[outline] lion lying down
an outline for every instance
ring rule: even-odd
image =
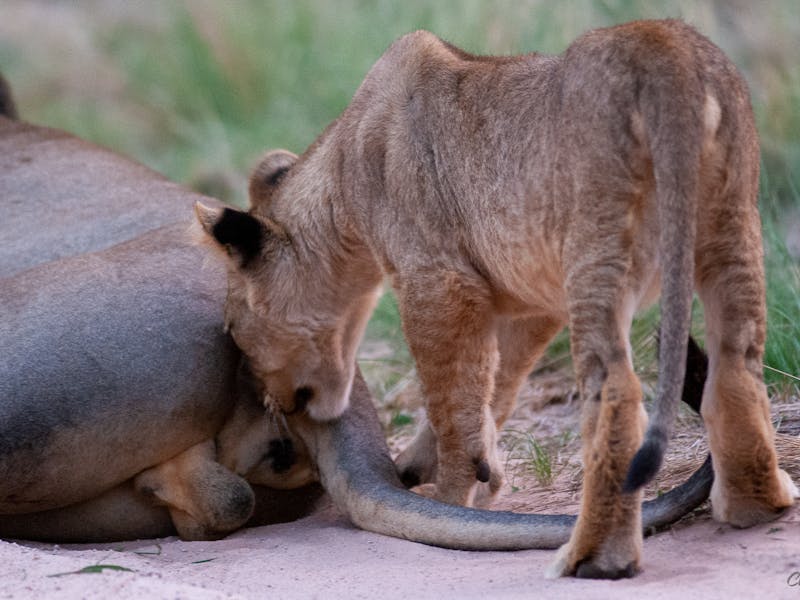
[[[58,131],[29,125],[0,116],[0,195],[5,202],[0,251],[0,311],[0,516],[0,536],[55,541],[104,541],[178,534],[185,539],[217,538],[239,527],[296,518],[311,511],[321,492],[319,481],[338,507],[363,529],[446,547],[480,549],[553,548],[567,540],[575,518],[478,511],[442,504],[406,491],[400,483],[364,382],[356,376],[347,410],[336,420],[319,424],[304,414],[273,418],[263,408],[259,385],[240,364],[240,353],[223,330],[222,312],[226,291],[225,273],[203,265],[204,252],[187,241],[187,218],[195,201],[213,202],[168,181],[138,164]],[[669,524],[706,498],[712,478],[708,464],[684,486],[644,506],[644,527]],[[142,214],[155,230],[142,231]]]

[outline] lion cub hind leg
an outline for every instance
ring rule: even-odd
[[[486,284],[473,274],[455,271],[415,272],[398,283],[397,288],[405,333],[416,362],[426,400],[428,417],[437,442],[436,498],[449,504],[472,505],[477,481],[488,482],[493,495],[499,490],[503,481],[503,467],[497,456],[495,425],[490,406],[498,357],[491,302]]]
[[[744,368],[743,360],[736,360],[729,357],[720,357],[718,364],[712,370],[704,394],[702,413],[708,432],[714,471],[714,479],[710,496],[714,519],[739,527],[748,527],[778,518],[798,498],[798,490],[788,474],[779,468],[774,443],[774,431],[769,417],[768,400],[764,384]]]
[[[762,363],[766,330],[765,315],[765,295],[761,262],[759,220],[753,213],[750,219],[728,217],[726,228],[743,228],[736,237],[740,241],[735,244],[714,243],[698,250],[698,291],[703,302],[706,325],[706,348],[709,354],[709,375],[704,389],[701,411],[707,429],[715,476],[711,493],[713,515],[717,520],[741,527],[746,527],[777,518],[784,510],[792,505],[799,492],[787,473],[779,468],[774,443],[774,433],[770,418],[769,402],[762,378]],[[748,210],[755,211],[755,204],[748,203]],[[701,235],[698,239],[715,239],[707,235]],[[737,206],[731,202],[725,202],[726,206]]]
[[[642,442],[647,419],[642,402],[641,386],[633,370],[628,350],[628,337],[635,304],[632,292],[625,293],[625,275],[621,268],[617,277],[610,277],[608,270],[600,280],[594,268],[572,275],[568,289],[572,354],[583,406],[581,431],[584,473],[580,513],[568,543],[560,549],[547,574],[552,577],[571,575],[582,577],[614,579],[633,576],[639,569],[642,546],[641,511],[641,491],[623,494],[622,487],[631,460]],[[613,249],[613,244],[608,243],[605,249]]]
[[[608,372],[599,394],[589,394],[584,397],[582,424],[584,475],[581,506],[578,520],[568,543],[560,549],[548,572],[551,577],[574,575],[580,577],[614,579],[633,576],[638,572],[642,547],[641,520],[641,491],[629,494],[621,494],[621,487],[631,459],[642,440],[646,418],[641,401],[642,395],[640,385],[627,360],[621,360],[608,365]],[[582,394],[590,389],[582,384]]]
[[[159,504],[167,506],[176,529],[183,540],[200,540],[217,539],[245,524],[253,512],[255,504],[255,496],[249,484],[243,479],[216,462],[214,441],[209,440],[196,445],[170,460],[139,474],[134,481],[135,490],[153,498]]]

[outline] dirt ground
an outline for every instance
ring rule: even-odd
[[[150,598],[154,599],[279,598],[547,598],[564,597],[633,599],[690,598],[800,598],[800,509],[796,507],[774,522],[743,531],[713,523],[705,506],[667,531],[648,538],[644,546],[643,573],[631,580],[612,582],[543,579],[554,551],[472,552],[445,550],[365,532],[354,528],[330,506],[305,519],[291,523],[241,530],[222,540],[210,542],[184,542],[174,538],[99,545],[64,545],[0,542],[0,599],[7,598]],[[502,438],[507,461],[507,487],[494,507],[527,512],[576,512],[580,478],[579,439],[568,432],[575,431],[579,412],[568,380],[552,374],[532,380]],[[664,473],[649,491],[651,495],[680,481],[704,458],[705,450],[701,421],[687,412],[683,416]],[[797,480],[799,403],[781,402],[773,408],[780,432],[781,452],[786,466]],[[395,450],[409,440],[411,428],[400,428],[389,437]],[[413,392],[392,400],[411,413],[418,410]]]
[[[631,580],[612,582],[564,579],[547,581],[542,574],[553,555],[552,551],[488,552],[482,553],[444,550],[359,531],[339,517],[327,511],[294,523],[238,531],[224,540],[213,542],[184,542],[174,539],[96,546],[56,546],[0,542],[0,598],[159,598],[282,598],[549,598],[564,597],[633,599],[646,598],[796,598],[800,592],[792,575],[800,570],[800,512],[795,508],[778,522],[743,531],[717,525],[706,516],[650,538],[645,542],[643,573]],[[99,564],[117,565],[131,571],[104,571],[99,574],[64,574]]]

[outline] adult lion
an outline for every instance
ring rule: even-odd
[[[713,510],[716,518],[742,527],[770,519],[792,504],[797,491],[787,474],[778,468],[761,369],[765,335],[764,277],[757,197],[759,150],[746,84],[719,48],[681,21],[642,21],[585,33],[560,56],[481,57],[470,55],[422,31],[396,41],[369,72],[347,109],[298,160],[287,154],[268,156],[267,162],[282,163],[274,190],[252,189],[250,212],[196,207],[205,230],[228,252],[230,286],[226,320],[268,391],[268,399],[288,413],[305,407],[313,418],[324,421],[343,413],[353,379],[353,357],[385,274],[398,293],[404,328],[426,395],[431,426],[399,461],[408,480],[435,477],[439,500],[470,505],[478,479],[498,490],[502,477],[495,446],[496,427],[509,415],[520,383],[555,333],[569,324],[574,364],[584,405],[583,436],[585,470],[580,518],[552,568],[554,574],[600,577],[630,576],[638,570],[641,551],[639,488],[659,469],[682,384],[693,284],[704,304],[711,367],[702,407],[714,460]],[[660,369],[655,411],[646,437],[641,388],[632,368],[628,334],[635,309],[656,300],[660,289],[662,310]]]

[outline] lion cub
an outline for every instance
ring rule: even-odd
[[[660,466],[681,391],[693,287],[704,303],[710,368],[702,409],[708,429],[716,477],[712,494],[715,518],[744,527],[773,518],[792,503],[797,488],[777,465],[761,363],[765,338],[765,293],[757,197],[759,150],[746,84],[722,51],[680,21],[643,21],[587,32],[559,56],[482,57],[470,55],[422,31],[403,36],[373,66],[345,111],[300,158],[281,151],[267,155],[251,180],[251,209],[246,213],[197,205],[198,221],[229,257],[230,288],[226,311],[232,334],[268,391],[266,400],[286,412],[305,410],[316,420],[335,419],[345,409],[353,379],[355,352],[386,274],[397,292],[404,328],[426,396],[430,426],[400,460],[409,483],[435,476],[439,500],[470,505],[478,479],[496,491],[503,480],[496,451],[496,430],[511,412],[519,386],[549,341],[564,325],[570,328],[573,359],[583,401],[584,486],[580,516],[569,543],[560,550],[552,573],[617,578],[637,572],[642,548],[640,488]],[[646,436],[641,388],[632,368],[629,331],[634,311],[659,297],[662,309],[660,371],[655,410]]]

